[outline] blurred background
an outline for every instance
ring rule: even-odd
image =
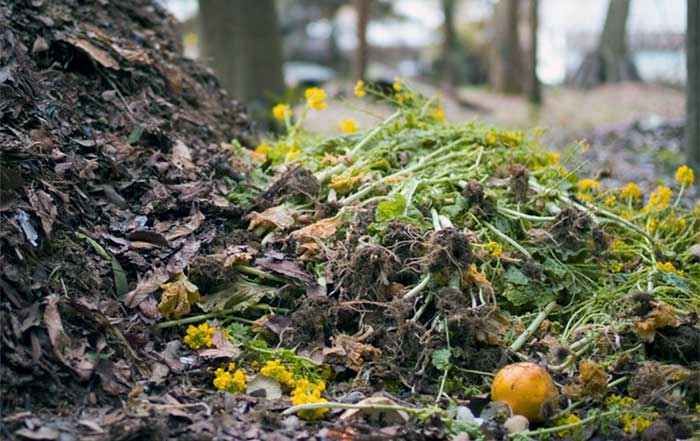
[[[639,154],[669,170],[682,161],[685,114],[686,57],[685,44],[687,0],[388,0],[160,0],[180,21],[185,55],[209,64],[231,95],[243,102],[258,121],[269,120],[270,106],[278,102],[294,102],[306,86],[322,86],[333,99],[327,112],[314,113],[308,123],[311,129],[330,132],[337,131],[336,120],[351,116],[362,124],[392,112],[384,103],[353,97],[351,88],[357,79],[388,85],[398,76],[424,94],[439,96],[448,121],[476,120],[517,128],[547,127],[546,143],[563,144],[585,137],[593,144],[618,145],[590,158],[599,170],[625,148],[630,161],[639,161]],[[648,166],[644,172],[653,175],[658,167]]]

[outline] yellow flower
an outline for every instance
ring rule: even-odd
[[[488,145],[492,145],[496,143],[497,140],[495,135],[493,134],[488,134],[486,138],[486,142]]]
[[[624,424],[623,430],[627,433],[641,433],[645,429],[652,424],[652,421],[642,416],[632,416],[627,413],[621,415],[621,420]]]
[[[364,89],[364,84],[365,84],[363,80],[358,80],[355,85],[354,88],[354,95],[358,97],[362,97],[366,95],[366,93]]]
[[[358,131],[358,125],[356,121],[352,119],[344,119],[338,122],[342,132],[347,133],[354,133]]]
[[[576,195],[578,198],[587,202],[592,202],[592,197],[590,194],[582,193],[578,192]]]
[[[290,161],[294,159],[299,156],[302,152],[302,151],[297,144],[294,144],[290,146],[288,151],[286,155],[286,161]]]
[[[600,185],[599,181],[592,179],[583,179],[578,182],[578,187],[580,191],[585,192],[592,191],[590,190],[599,191],[600,189]]]
[[[561,426],[571,424],[578,423],[581,419],[577,416],[573,414],[570,414],[565,417],[561,417],[557,418],[554,422],[557,426]],[[560,437],[572,437],[582,428],[577,426],[567,429],[560,430],[555,433]]]
[[[399,78],[397,76],[395,79],[394,77],[393,90],[396,92],[398,92],[402,90],[402,85]]]
[[[266,143],[260,143],[255,149],[255,153],[266,155],[270,149],[270,145]]]
[[[609,407],[617,406],[622,407],[631,407],[635,404],[635,400],[632,398],[627,396],[625,397],[616,394],[612,394],[605,400],[605,404]]]
[[[287,120],[287,119],[291,117],[292,113],[290,106],[286,104],[278,104],[273,107],[272,112],[274,118],[278,120],[283,122]]]
[[[289,388],[293,388],[295,384],[293,374],[283,365],[279,359],[275,359],[267,362],[265,366],[261,368],[260,373],[269,377],[273,378],[281,384]]]
[[[611,195],[604,200],[604,204],[611,207],[615,205],[616,201],[616,197],[613,195]]]
[[[502,247],[499,243],[491,241],[492,242],[490,242],[486,244],[486,248],[492,256],[496,257],[500,257],[501,256],[503,252],[503,248]]]
[[[327,107],[327,103],[325,101],[325,91],[320,88],[313,87],[305,90],[305,96],[307,103],[311,108],[319,111],[323,110]]]
[[[438,107],[438,108],[432,110],[431,113],[433,117],[440,121],[445,121],[445,116],[442,107]]]
[[[192,349],[197,350],[201,348],[209,348],[213,347],[212,337],[216,331],[216,328],[210,327],[208,323],[203,323],[196,327],[191,324],[187,329],[187,333],[183,339],[184,343],[188,345]]]
[[[327,403],[326,399],[321,397],[321,395],[325,390],[326,386],[324,381],[314,384],[303,378],[297,382],[295,387],[291,394],[292,405],[296,406],[297,405],[313,403]],[[323,408],[303,410],[298,412],[299,417],[306,420],[316,420],[322,418],[330,410],[325,407]]]
[[[656,219],[652,218],[651,218],[648,223],[648,225],[647,229],[650,234],[653,234],[657,229],[659,225],[659,224]]]
[[[561,166],[563,167],[560,167],[559,172],[562,176],[566,176],[569,175],[569,170],[565,167]]]
[[[694,173],[692,169],[685,165],[681,165],[677,170],[675,174],[675,179],[678,184],[688,187],[693,185],[694,181]]]
[[[684,272],[679,270],[674,266],[672,262],[667,262],[663,263],[658,261],[656,263],[656,268],[661,271],[663,272],[670,273],[675,273],[681,276],[685,273]]]
[[[620,194],[621,198],[626,200],[630,199],[639,200],[641,197],[641,191],[636,183],[627,183],[622,189]]]
[[[662,209],[666,208],[669,206],[672,194],[672,190],[665,186],[659,185],[656,192],[651,193],[650,198],[648,204],[644,208],[645,212],[655,208]]]
[[[244,371],[240,369],[231,372],[236,366],[230,363],[227,369],[219,368],[215,371],[215,377],[213,381],[214,387],[218,390],[222,390],[227,391],[233,394],[245,392],[247,388],[247,377]]]
[[[560,154],[557,152],[548,152],[547,155],[547,165],[559,165],[560,161]]]
[[[613,261],[612,260],[611,265],[609,268],[610,272],[615,273],[617,273],[621,271],[624,267],[623,262]]]

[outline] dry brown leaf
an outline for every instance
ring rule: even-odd
[[[303,241],[319,239],[326,239],[331,236],[336,232],[338,226],[340,225],[342,214],[338,213],[337,215],[329,218],[325,218],[291,233],[292,238],[298,241]]]
[[[247,217],[250,221],[250,224],[247,230],[254,230],[259,226],[264,228],[265,230],[278,228],[284,230],[294,225],[294,219],[283,206],[275,206],[266,210],[261,213],[255,212],[250,213]]]
[[[597,401],[602,401],[606,396],[608,389],[607,377],[604,369],[597,363],[591,360],[582,360],[579,364],[579,376],[575,383],[564,386],[562,390],[565,395],[573,400],[579,400],[584,398],[588,398]]]
[[[52,295],[47,298],[47,302],[44,313],[44,320],[54,353],[62,363],[75,371],[82,380],[86,380],[91,377],[94,369],[94,364],[85,359],[85,343],[76,342],[75,346],[64,330],[61,317],[58,308],[59,299],[56,295]]]
[[[36,214],[40,217],[42,228],[47,237],[50,238],[53,225],[57,216],[57,209],[53,202],[53,200],[49,194],[41,190],[35,191],[30,189],[28,192],[29,201]]]
[[[172,161],[173,165],[179,169],[190,170],[194,169],[194,163],[193,163],[189,147],[180,140],[176,140],[176,141],[172,148],[171,163]]]
[[[655,338],[656,330],[669,326],[674,327],[679,326],[679,322],[676,316],[674,308],[670,305],[660,302],[653,302],[654,308],[645,318],[634,323],[634,331],[639,338],[649,343],[653,342]]]
[[[250,263],[258,252],[257,250],[249,246],[245,245],[238,245],[226,250],[226,254],[228,254],[224,263],[224,267],[228,267],[239,264],[243,264],[246,265]]]
[[[183,273],[178,273],[171,282],[161,285],[161,289],[163,290],[161,300],[158,308],[164,317],[178,319],[183,315],[189,313],[192,305],[198,302],[200,297],[197,286],[191,283]]]
[[[86,53],[91,58],[104,67],[119,70],[119,64],[108,52],[94,45],[86,40],[74,38],[68,38],[67,42]]]
[[[214,344],[214,348],[201,350],[197,353],[201,357],[211,359],[223,358],[230,359],[236,359],[241,353],[240,349],[232,344],[230,340],[225,336],[223,332],[215,322],[216,331],[212,337],[212,343]]]
[[[366,361],[381,356],[381,350],[369,344],[362,343],[373,331],[370,326],[362,335],[354,335],[354,336],[339,334],[333,337],[334,347],[330,348],[324,348],[323,351],[324,358],[335,359],[337,364],[342,364],[355,371],[359,371],[363,366]]]

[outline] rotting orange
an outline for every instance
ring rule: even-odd
[[[499,371],[493,381],[491,391],[491,399],[505,402],[509,404],[514,414],[522,415],[532,422],[541,422],[548,416],[552,414],[557,405],[559,393],[549,373],[542,367],[533,363],[524,362],[507,365]]]

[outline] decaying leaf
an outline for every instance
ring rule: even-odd
[[[75,38],[68,38],[66,41],[75,47],[86,53],[89,57],[104,67],[119,70],[119,64],[108,52],[94,45],[87,40]]]
[[[291,233],[292,238],[298,241],[305,241],[317,239],[326,239],[334,234],[341,221],[342,213],[339,213],[332,217],[323,219]]]
[[[211,359],[223,358],[231,360],[236,359],[241,354],[241,350],[238,347],[234,346],[221,329],[215,323],[216,331],[212,337],[212,343],[214,344],[214,348],[201,350],[197,353],[201,357]]]
[[[340,417],[340,421],[363,416],[368,416],[372,419],[377,419],[389,424],[406,424],[409,420],[409,416],[405,411],[388,409],[377,409],[368,408],[364,409],[347,409]],[[386,396],[375,396],[361,400],[356,404],[372,406],[373,405],[396,405],[398,404]]]
[[[256,212],[252,212],[246,217],[250,220],[250,224],[247,230],[259,230],[266,231],[270,229],[287,229],[294,225],[294,219],[283,206],[274,206],[260,213]]]
[[[656,332],[656,330],[669,326],[674,327],[679,326],[679,322],[674,309],[672,306],[662,302],[652,302],[654,309],[646,315],[646,317],[634,323],[634,331],[640,339],[650,343],[654,341]]]
[[[226,252],[227,257],[224,262],[224,267],[230,267],[234,265],[241,264],[248,265],[259,251],[247,245],[237,245],[227,249]]]
[[[266,297],[271,298],[275,295],[275,288],[267,286],[239,280],[212,294],[205,297],[199,306],[203,311],[208,312],[220,311],[225,309],[233,311],[242,311],[258,303]]]
[[[302,261],[313,261],[321,259],[324,256],[322,248],[318,241],[326,239],[334,235],[341,222],[342,212],[335,216],[328,218],[322,219],[301,229],[294,231],[291,235],[297,242],[296,252]]]
[[[178,319],[183,315],[189,313],[192,305],[198,302],[200,297],[197,286],[191,283],[183,273],[180,273],[173,278],[171,282],[161,285],[162,295],[160,303],[158,307],[163,316],[167,318],[173,318]]]
[[[190,170],[194,169],[194,163],[193,163],[189,147],[180,140],[176,140],[176,141],[172,148],[172,153],[171,160],[173,165],[179,169],[186,170]]]
[[[360,175],[350,177],[346,176],[333,176],[330,182],[329,187],[335,190],[338,195],[344,195],[350,193],[360,182],[363,176],[361,174]]]
[[[562,390],[564,394],[573,400],[578,400],[586,398],[597,401],[601,401],[605,398],[608,388],[607,377],[604,368],[594,361],[590,360],[582,360],[579,364],[579,375],[575,383],[564,386]]]
[[[350,369],[358,372],[363,366],[366,361],[381,356],[381,350],[369,344],[362,343],[373,331],[372,327],[368,327],[363,334],[350,336],[351,335],[339,334],[333,337],[334,347],[323,349],[324,360],[327,362],[344,365]]]
[[[81,379],[86,380],[91,377],[94,369],[94,364],[85,359],[85,344],[77,342],[74,344],[65,332],[60,314],[58,308],[59,299],[56,295],[52,295],[47,298],[47,303],[44,312],[44,321],[53,349],[55,355],[62,363],[76,372]]]
[[[57,209],[50,195],[41,190],[35,191],[29,188],[28,193],[29,201],[36,214],[41,220],[42,228],[48,239],[51,237],[52,228],[57,216]]]

